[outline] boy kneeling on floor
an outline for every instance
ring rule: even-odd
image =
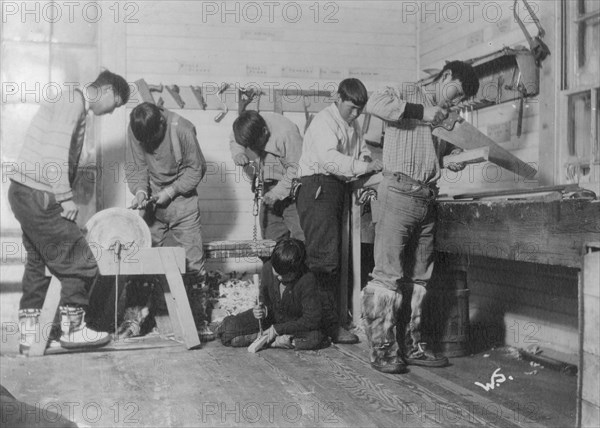
[[[254,308],[233,316],[226,317],[217,332],[225,346],[240,347],[247,347],[259,336],[261,325],[265,330],[263,334],[268,336],[267,344],[272,347],[301,350],[319,349],[329,345],[329,338],[323,332],[321,321],[321,305],[318,299],[316,277],[308,269],[305,264],[306,251],[303,243],[296,239],[288,238],[278,242],[273,251],[270,260],[263,265],[261,282],[259,290],[259,303]]]

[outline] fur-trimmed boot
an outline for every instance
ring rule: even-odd
[[[56,321],[49,329],[40,325],[39,320],[41,313],[41,309],[20,309],[18,314],[19,322],[20,339],[19,344],[19,352],[24,355],[28,355],[31,347],[36,341],[43,340],[48,342],[47,347],[51,347],[54,343],[57,347],[60,336],[60,327]]]
[[[404,337],[405,361],[410,365],[416,365],[430,367],[446,367],[449,363],[448,358],[442,355],[439,355],[433,352],[427,344],[421,340],[421,336],[420,325],[416,324],[413,322],[409,322],[406,327]]]
[[[371,366],[380,372],[393,374],[406,372],[406,365],[402,358],[396,338],[396,328],[398,312],[401,306],[402,298],[401,294],[383,287],[370,284],[366,285],[362,292],[361,302],[363,323],[370,350],[370,356]]]
[[[62,347],[67,349],[99,347],[104,346],[110,342],[111,338],[109,334],[105,332],[100,332],[87,327],[85,321],[85,311],[80,307],[76,307],[60,306],[61,322],[61,326],[62,334],[60,339],[60,343]]]
[[[20,309],[18,314],[19,322],[20,341],[19,342],[19,351],[21,354],[28,355],[30,347],[37,341],[41,339],[41,331],[39,321],[39,317],[41,313],[41,309]]]

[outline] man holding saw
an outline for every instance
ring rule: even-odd
[[[441,157],[445,154],[444,143],[433,138],[430,123],[437,123],[448,115],[448,109],[452,104],[475,95],[479,87],[479,81],[470,65],[459,61],[453,61],[446,64],[435,80],[427,85],[404,85],[400,88],[387,87],[373,94],[366,105],[366,112],[385,120],[383,159],[384,165],[383,179],[378,188],[379,216],[375,231],[375,266],[370,280],[362,292],[362,315],[371,352],[371,366],[376,370],[387,373],[403,373],[406,369],[406,363],[433,367],[447,365],[447,359],[433,354],[421,337],[421,317],[423,301],[433,269],[435,222],[435,199],[437,195],[437,183],[441,175]],[[405,328],[398,320],[409,318],[400,313],[403,297],[411,296],[409,321]],[[450,164],[449,168],[454,171],[462,170],[465,164]]]

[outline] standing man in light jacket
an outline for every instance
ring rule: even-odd
[[[340,286],[339,281],[342,214],[347,183],[361,175],[381,170],[382,165],[379,160],[373,161],[364,141],[360,127],[356,120],[367,102],[368,96],[366,88],[360,80],[351,78],[342,81],[339,86],[336,101],[316,115],[308,127],[304,139],[298,174],[301,184],[297,202],[300,222],[306,238],[307,264],[317,277],[324,322],[329,325],[328,333],[334,343],[358,343],[358,337],[340,326],[337,302]],[[347,308],[339,308],[341,312]]]

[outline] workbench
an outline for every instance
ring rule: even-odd
[[[438,201],[437,210],[436,251],[454,256],[457,261],[479,256],[512,261],[527,262],[581,269],[583,257],[583,249],[586,243],[600,240],[600,201],[568,199],[549,202],[523,199],[499,199],[471,201],[457,200]],[[344,246],[346,256],[342,262],[342,273],[351,266],[352,280],[345,283],[352,284],[352,313],[355,324],[360,321],[361,260],[361,206],[356,203],[356,194],[352,191],[347,211],[349,238],[343,242],[350,242],[350,247]],[[342,291],[341,304],[347,294]]]

